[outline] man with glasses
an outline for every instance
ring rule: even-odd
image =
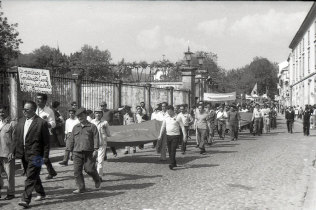
[[[37,105],[36,114],[44,120],[47,121],[49,130],[49,142],[53,141],[54,139],[52,131],[53,130],[51,129],[56,127],[55,117],[54,113],[52,109],[46,105],[47,100],[47,96],[46,94],[38,93],[36,99],[37,97]],[[49,158],[47,158],[44,163],[45,163],[46,167],[47,167],[48,175],[46,178],[46,180],[53,179],[54,176],[57,176],[57,172],[55,171]]]
[[[3,186],[3,181],[1,177],[2,169],[1,171],[2,167],[3,167],[7,176],[8,184],[7,192],[7,196],[3,199],[7,200],[10,200],[14,198],[15,198],[15,165],[14,152],[16,143],[15,142],[15,138],[16,122],[11,120],[8,114],[6,107],[2,106],[0,106],[0,190]],[[1,198],[1,193],[0,196]]]
[[[43,162],[47,162],[49,154],[49,136],[48,123],[37,115],[36,114],[37,104],[33,101],[26,101],[24,105],[23,113],[24,117],[19,120],[16,129],[16,144],[15,157],[22,160],[22,162],[26,170],[26,174],[25,187],[21,200],[18,205],[28,208],[31,201],[32,196],[32,192],[34,188],[38,195],[35,199],[35,201],[39,201],[44,200],[46,196],[40,177],[40,173]]]

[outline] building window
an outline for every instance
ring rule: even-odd
[[[302,69],[302,79],[305,75],[305,70],[304,72],[305,68],[304,69],[305,65],[305,59],[303,54],[301,67]]]
[[[308,47],[310,44],[310,30],[308,30]]]
[[[302,53],[304,53],[304,37],[302,40]]]

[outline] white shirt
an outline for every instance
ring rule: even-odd
[[[95,119],[94,119],[90,122],[93,123],[97,127],[99,134],[99,142],[100,146],[104,145],[107,141],[107,137],[110,137],[111,135],[110,136],[109,125],[107,121],[100,120],[102,121]]]
[[[169,115],[163,122],[162,127],[166,129],[166,134],[171,136],[174,135],[180,135],[180,123],[182,123],[181,119],[176,117],[177,116],[170,117]]]
[[[156,120],[162,121],[168,117],[169,116],[167,112],[160,111],[158,115],[157,116]]]
[[[158,110],[158,112],[154,111],[151,116],[151,120],[155,120],[153,119],[159,120],[159,115],[160,115]]]
[[[3,121],[1,119],[0,122],[0,131],[4,125]]]
[[[77,118],[76,116],[75,119],[70,119],[72,118],[67,119],[65,123],[65,134],[67,134],[71,132],[72,132],[73,128],[75,125],[80,123],[78,119]]]
[[[26,119],[24,126],[24,133],[23,138],[24,136],[23,141],[24,139],[24,144],[25,146],[25,142],[26,136],[30,127],[30,126],[34,119],[35,115],[31,118],[30,119]]]
[[[261,111],[255,108],[253,112],[253,115],[252,119],[257,118],[263,117],[262,116],[262,115]]]
[[[36,114],[40,117],[48,122],[51,126],[51,128],[55,128],[56,127],[55,116],[55,115],[52,109],[47,106],[46,106],[42,109],[38,107],[36,111]]]
[[[182,121],[184,125],[185,126],[189,126],[189,124],[192,120],[192,118],[190,114],[188,113],[184,113],[184,115],[181,111],[178,115],[178,116]]]

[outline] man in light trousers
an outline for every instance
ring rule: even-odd
[[[94,113],[95,115],[95,119],[92,120],[91,123],[95,124],[98,130],[99,134],[99,146],[97,160],[97,171],[100,177],[100,178],[102,182],[103,170],[104,158],[106,153],[107,141],[107,137],[110,137],[109,123],[107,121],[103,120],[101,120],[103,115],[103,113],[102,108],[97,108]]]

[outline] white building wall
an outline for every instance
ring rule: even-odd
[[[304,107],[306,103],[307,104],[316,104],[316,97],[315,90],[316,86],[315,84],[316,80],[316,76],[310,76],[316,71],[315,67],[316,63],[316,29],[316,24],[315,20],[314,20],[297,45],[292,51],[289,57],[289,70],[290,84],[293,85],[292,90],[292,106],[300,106]],[[305,78],[308,78],[302,82],[301,80]]]

